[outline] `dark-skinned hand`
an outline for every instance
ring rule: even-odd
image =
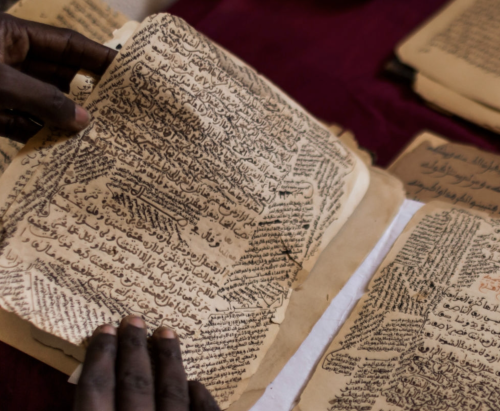
[[[157,329],[151,339],[152,350],[151,359],[147,346],[145,322],[139,317],[130,316],[123,319],[118,329],[110,325],[104,325],[97,328],[92,337],[88,348],[81,376],[77,387],[74,411],[221,411],[214,399],[201,383],[187,380],[182,361],[179,341],[174,331],[164,327]],[[156,366],[153,374],[152,361]]]
[[[77,32],[19,19],[0,12],[0,135],[23,143],[40,129],[40,123],[50,124],[70,133],[75,133],[85,128],[91,120],[88,112],[66,97],[62,92],[68,92],[70,83],[78,70],[85,69],[101,75],[113,60],[117,52],[88,39]]]

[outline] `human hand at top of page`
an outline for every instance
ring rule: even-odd
[[[88,347],[82,372],[77,388],[74,411],[220,411],[219,407],[208,391],[201,383],[187,380],[182,360],[179,340],[173,331],[165,327],[157,328],[151,339],[151,359],[147,346],[145,323],[140,317],[130,316],[123,319],[118,330],[110,325],[104,325],[96,329]],[[152,360],[155,365],[153,373]]]
[[[90,117],[87,111],[70,100],[62,93],[69,91],[69,84],[79,69],[85,69],[99,74],[103,73],[116,55],[116,51],[90,40],[76,32],[16,18],[4,13],[0,13],[0,135],[19,141],[24,143],[39,130],[40,126],[35,123],[40,122],[56,126],[66,131],[76,133],[88,125]]]

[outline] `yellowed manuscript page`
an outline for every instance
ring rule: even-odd
[[[344,224],[366,192],[369,181],[368,169],[338,139],[262,77],[208,41],[180,19],[165,14],[148,19],[121,51],[86,103],[94,119],[89,129],[69,139],[54,132],[39,135],[35,158],[28,152],[21,153],[24,163],[37,162],[22,188],[8,195],[9,204],[3,216],[4,235],[0,260],[2,285],[1,305],[44,330],[74,344],[81,345],[97,325],[106,322],[117,323],[124,314],[142,314],[151,330],[163,324],[173,327],[181,337],[188,375],[205,383],[224,408],[240,396],[278,332],[295,285],[306,279],[319,255]]]

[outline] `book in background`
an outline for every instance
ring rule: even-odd
[[[498,46],[500,13],[500,2],[496,0],[454,0],[397,46],[396,54],[402,65],[394,62],[389,65],[390,71],[402,73],[406,77],[412,77],[411,69],[415,70],[413,82],[413,89],[433,106],[443,111],[456,115],[495,132],[500,133],[500,50]]]

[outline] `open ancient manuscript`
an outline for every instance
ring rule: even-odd
[[[500,357],[499,353],[500,337],[500,246],[500,220],[492,218],[486,214],[458,208],[445,203],[433,202],[420,209],[402,233],[369,284],[368,289],[324,355],[301,397],[295,410],[483,410],[498,409],[499,400]]]
[[[366,167],[335,136],[259,75],[200,35],[180,19],[165,14],[147,19],[132,36],[94,90],[86,104],[94,119],[89,128],[74,138],[62,135],[55,130],[45,130],[23,149],[0,180],[1,202],[3,208],[0,265],[0,306],[79,348],[97,325],[117,321],[130,312],[143,316],[151,330],[163,324],[174,328],[181,338],[188,375],[205,383],[224,408],[240,396],[278,332],[294,287],[304,281],[319,255],[345,223],[366,192],[370,178]]]
[[[443,109],[496,132],[500,132],[500,54],[497,40],[500,34],[500,0],[453,0],[445,8],[398,46],[396,52],[401,61],[417,70],[414,86],[415,91],[431,103]]]

